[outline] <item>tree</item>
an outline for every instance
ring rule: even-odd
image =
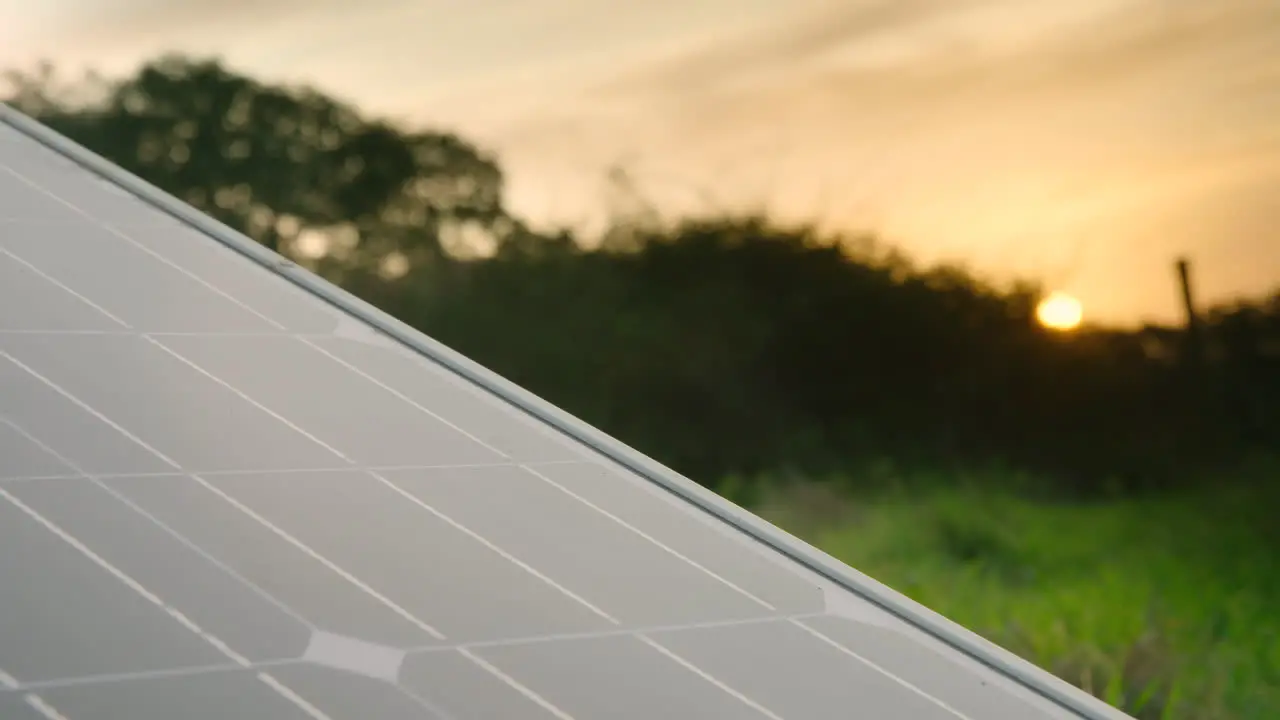
[[[216,61],[169,56],[148,64],[126,79],[109,82],[93,76],[69,91],[55,86],[55,76],[47,65],[32,73],[11,73],[11,104],[196,207],[245,232],[272,249],[295,255],[306,252],[299,239],[323,238],[331,252],[329,270],[378,271],[394,258],[403,266],[430,262],[445,255],[444,238],[468,229],[501,235],[510,224],[502,202],[502,174],[496,162],[462,139],[450,133],[402,130],[386,122],[367,119],[353,108],[309,88],[267,84],[233,72]]]
[[[657,216],[620,172],[612,177],[625,202],[601,242],[535,230],[503,210],[501,173],[493,161],[456,135],[408,130],[372,119],[311,89],[264,84],[211,62],[169,57],[147,65],[127,79],[60,86],[50,68],[12,77],[14,105],[158,185],[297,260],[315,236],[329,240],[329,255],[310,264],[357,295],[557,404],[685,471],[713,483],[728,473],[769,473],[788,468],[855,475],[867,463],[971,466],[996,461],[1058,477],[1073,494],[1110,490],[1115,479],[1130,488],[1156,488],[1253,449],[1278,447],[1280,421],[1280,297],[1216,309],[1207,315],[1216,395],[1229,402],[1188,403],[1184,378],[1160,351],[1178,332],[1087,329],[1066,336],[1046,333],[1034,323],[1037,286],[996,287],[960,267],[919,267],[873,238],[779,225],[768,218],[729,216],[670,223]],[[451,262],[459,235],[499,241],[492,256],[477,262]]]

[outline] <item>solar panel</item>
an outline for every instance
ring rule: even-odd
[[[7,107],[0,106],[0,715],[7,720],[241,719],[540,720],[908,718],[912,720],[1114,719],[1127,716],[881,586],[175,200]]]

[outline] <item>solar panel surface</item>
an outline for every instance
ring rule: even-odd
[[[15,113],[0,106],[0,642],[0,718],[148,720],[163,718],[462,720],[705,718],[979,720],[1127,717],[900,597],[517,389]]]

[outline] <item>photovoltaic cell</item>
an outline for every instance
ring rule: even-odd
[[[714,718],[800,720],[853,717],[970,720],[1125,717],[723,501],[97,158],[8,108],[2,108],[0,127],[0,716],[44,720],[188,718],[452,720]]]

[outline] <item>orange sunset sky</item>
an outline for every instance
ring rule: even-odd
[[[604,206],[606,168],[624,164],[645,193],[670,213],[764,207],[780,217],[878,231],[923,260],[960,259],[990,276],[1031,275],[1082,300],[1089,317],[1109,321],[1177,317],[1172,258],[1185,251],[1195,260],[1199,293],[1206,301],[1280,286],[1280,0],[570,0],[0,0],[0,66],[27,67],[44,58],[70,71],[91,67],[114,75],[167,51],[222,56],[233,68],[269,80],[305,81],[374,112],[456,131],[498,153],[508,173],[511,205],[534,221],[576,223],[596,219]]]

